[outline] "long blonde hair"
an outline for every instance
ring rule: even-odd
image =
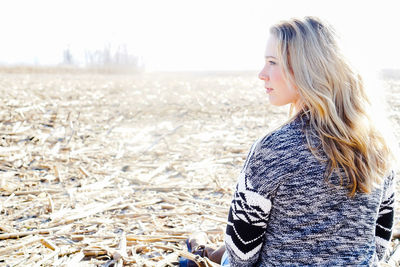
[[[300,111],[308,116],[312,131],[319,139],[328,160],[327,178],[334,172],[338,173],[343,184],[343,177],[348,181],[344,184],[349,188],[349,195],[354,196],[357,191],[367,193],[372,191],[374,184],[379,184],[391,167],[392,154],[386,140],[373,123],[368,111],[370,101],[365,91],[362,78],[348,63],[340,52],[336,40],[336,35],[330,25],[314,17],[306,17],[302,19],[293,19],[281,22],[271,27],[270,32],[278,41],[278,53],[283,70],[289,81],[297,87],[304,108]],[[312,133],[306,133],[309,146],[313,153],[318,157],[317,149],[311,146],[310,139]],[[344,177],[340,174],[344,170]]]

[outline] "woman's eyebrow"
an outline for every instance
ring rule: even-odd
[[[276,57],[272,56],[265,56],[266,59],[271,58],[278,59]]]

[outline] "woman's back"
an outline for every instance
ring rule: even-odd
[[[298,118],[269,135],[257,144],[248,166],[245,171],[250,182],[253,186],[259,188],[259,194],[269,196],[272,203],[259,262],[260,266],[270,266],[319,265],[332,266],[353,264],[365,266],[377,262],[375,247],[375,227],[382,195],[383,185],[369,194],[359,193],[350,199],[348,189],[340,186],[340,178],[335,172],[328,181],[324,177],[327,166],[315,157],[308,147],[304,132],[308,128],[307,121],[302,121]],[[274,166],[274,170],[263,169],[261,166]],[[313,140],[316,146],[319,140]],[[257,169],[251,169],[257,164]]]
[[[384,250],[386,244],[390,238],[390,233],[393,222],[393,206],[392,175],[383,183],[369,194],[359,192],[350,198],[348,188],[340,185],[340,177],[335,172],[326,180],[324,175],[328,166],[315,156],[308,147],[305,132],[310,130],[307,119],[297,118],[254,144],[239,177],[238,183],[231,207],[227,229],[226,243],[230,256],[230,266],[284,266],[365,266],[376,265]],[[315,148],[319,145],[316,138],[310,141]],[[380,223],[378,216],[385,217]]]

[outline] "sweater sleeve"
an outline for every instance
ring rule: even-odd
[[[395,204],[394,184],[393,182],[394,178],[394,171],[390,176],[385,179],[382,198],[379,210],[378,219],[377,217],[375,232],[376,250],[379,260],[382,260],[384,256],[389,245],[392,233],[394,222],[394,202]]]
[[[280,176],[276,169],[281,161],[282,157],[270,146],[257,141],[253,146],[248,156],[244,166],[240,174],[229,212],[225,241],[231,267],[239,266],[243,267],[248,266],[252,266],[258,261],[263,243],[265,233],[272,204],[273,195],[277,188],[279,179],[274,179]]]

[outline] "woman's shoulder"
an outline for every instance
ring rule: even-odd
[[[305,159],[310,156],[302,126],[300,122],[295,120],[293,120],[278,129],[259,139],[253,144],[247,160],[244,167],[246,175],[252,184],[261,191],[274,191],[270,188],[275,188],[284,180],[291,175],[295,174],[303,166],[306,161]]]
[[[308,127],[308,122],[301,118],[297,117],[292,120],[266,135],[258,140],[258,144],[259,148],[267,149],[287,150],[291,150],[297,147],[302,146],[307,142],[306,139],[305,132]]]
[[[287,123],[278,129],[271,132],[262,138],[258,139],[253,145],[250,152],[250,156],[252,165],[264,168],[270,167],[273,168],[281,167],[284,169],[290,169],[289,165],[295,168],[304,157],[309,157],[309,150],[307,146],[307,142],[304,131],[304,126],[301,121],[295,119]]]

